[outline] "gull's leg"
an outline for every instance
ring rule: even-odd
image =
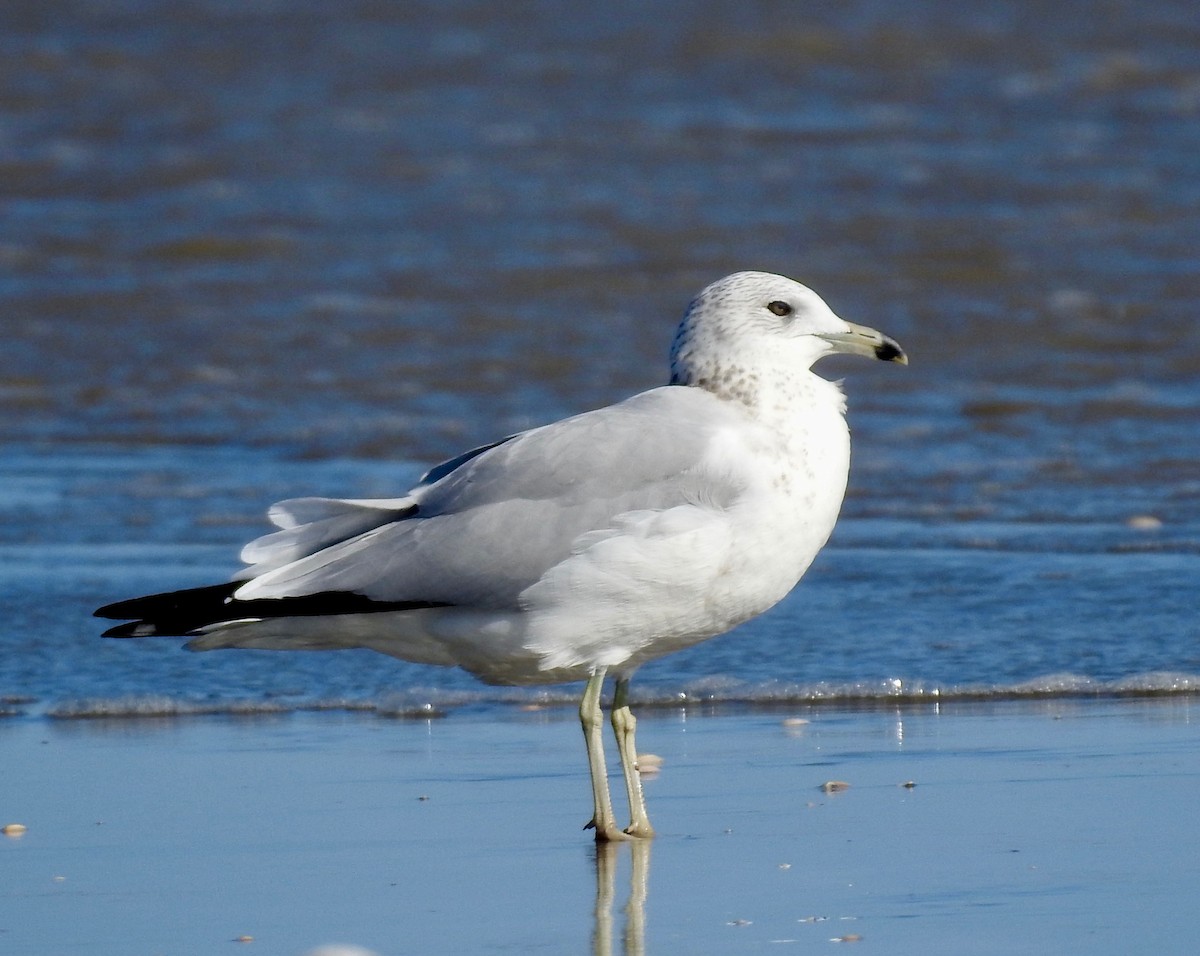
[[[617,827],[612,807],[603,748],[603,715],[599,704],[606,670],[602,667],[588,679],[580,705],[580,718],[585,738],[594,802],[594,818],[584,827],[594,829],[597,842],[625,839],[625,834]]]
[[[627,700],[628,696],[629,678],[618,678],[615,683],[614,696],[611,714],[611,722],[615,734],[630,807],[631,822],[624,832],[630,836],[648,838],[655,835],[647,815],[639,771],[636,766],[637,754],[635,739],[636,719],[629,708]]]

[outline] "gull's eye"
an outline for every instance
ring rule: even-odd
[[[789,315],[794,311],[792,306],[785,302],[780,300],[776,300],[769,303],[767,307],[774,315],[782,317]]]

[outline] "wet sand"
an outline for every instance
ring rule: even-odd
[[[0,823],[24,823],[25,835],[0,839],[0,941],[6,951],[27,954],[230,953],[242,937],[247,952],[300,955],[330,941],[358,945],[380,954],[490,952],[706,953],[822,950],[840,941],[883,953],[1178,952],[1188,950],[1200,863],[1194,847],[1200,752],[1194,699],[1175,698],[1001,703],[865,711],[829,708],[699,715],[695,710],[645,712],[639,727],[642,749],[663,755],[663,770],[646,783],[658,836],[651,844],[619,845],[599,854],[580,825],[588,815],[588,787],[578,730],[570,711],[459,713],[424,722],[338,714],[95,722],[13,719],[0,724]],[[820,789],[829,780],[849,783],[840,793]]]

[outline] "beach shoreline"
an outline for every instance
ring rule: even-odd
[[[1190,847],[1200,762],[1194,699],[1186,697],[1002,702],[951,707],[839,708],[716,714],[651,708],[641,716],[640,743],[664,758],[663,770],[645,782],[658,837],[649,844],[597,851],[581,827],[589,807],[579,730],[569,711],[558,707],[403,720],[343,713],[89,721],[10,719],[0,723],[2,823],[22,823],[27,832],[0,840],[0,941],[25,954],[219,951],[228,940],[253,937],[253,953],[301,954],[336,940],[383,954],[504,950],[563,952],[737,952],[768,946],[807,947],[860,940],[896,951],[1010,952],[1021,947],[1060,952],[1184,951],[1197,861]],[[850,785],[836,793],[820,789],[831,780]]]

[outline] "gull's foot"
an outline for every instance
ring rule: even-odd
[[[595,839],[597,843],[603,843],[629,840],[632,835],[619,829],[613,821],[601,826],[594,818],[584,825],[583,830],[591,829],[595,831]]]

